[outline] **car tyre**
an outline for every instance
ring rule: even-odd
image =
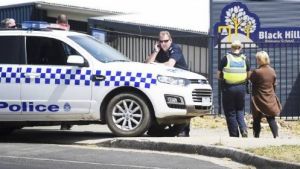
[[[110,101],[107,107],[106,118],[107,124],[109,128],[115,135],[123,137],[131,137],[140,136],[144,134],[148,129],[151,123],[151,117],[150,112],[145,100],[139,94],[133,93],[122,93],[113,97]]]

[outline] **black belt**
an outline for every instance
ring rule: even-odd
[[[242,85],[246,85],[246,82],[244,82],[236,84],[229,84],[225,82],[225,84],[224,82],[225,86],[235,86]]]

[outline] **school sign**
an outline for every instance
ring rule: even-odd
[[[233,2],[223,8],[220,17],[220,21],[214,25],[214,35],[220,39],[222,43],[229,43],[235,40],[241,40],[239,41],[244,42],[263,43],[261,42],[270,43],[291,43],[300,42],[300,27],[277,27],[261,28],[259,18],[256,14],[251,12],[246,5],[240,2]]]

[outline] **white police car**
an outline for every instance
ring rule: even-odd
[[[84,34],[73,32],[43,29],[34,29],[35,24],[27,23],[22,26],[28,28],[24,30],[0,30],[0,124],[2,132],[8,132],[25,126],[46,125],[58,125],[63,123],[76,124],[84,124],[99,123],[106,124],[116,136],[140,136],[150,128],[160,126],[162,130],[166,131],[171,128],[173,124],[185,123],[192,117],[209,113],[212,105],[211,87],[205,77],[188,71],[159,65],[132,62],[115,50],[107,45],[96,40],[92,37]]]

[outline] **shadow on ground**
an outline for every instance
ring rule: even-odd
[[[0,141],[2,143],[35,143],[56,144],[74,144],[81,141],[88,140],[104,139],[116,137],[111,133],[103,132],[98,132],[76,131],[58,131],[60,130],[55,131],[51,130],[51,131],[47,130],[31,129],[19,129],[21,130],[17,130],[12,133],[8,135],[1,136]]]

